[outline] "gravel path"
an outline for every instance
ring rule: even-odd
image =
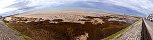
[[[5,23],[0,20],[0,40],[21,40],[21,38],[14,33],[16,32],[14,32],[4,24]]]
[[[130,29],[126,32],[124,33],[126,34],[124,34],[120,37],[117,39],[115,40],[140,40],[141,39],[141,35],[142,25],[142,21],[136,24]]]

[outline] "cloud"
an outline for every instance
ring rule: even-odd
[[[153,12],[153,1],[151,0],[72,0],[74,1],[69,0],[60,1],[63,3],[71,2],[82,1],[88,1],[101,2],[105,3],[112,4],[120,6],[129,8],[137,11],[145,14],[148,14]],[[93,4],[87,3],[91,5]]]
[[[0,10],[0,14],[10,11],[16,10],[18,8],[3,8]]]
[[[3,8],[10,5],[14,3],[15,0],[0,0],[0,14],[11,10],[14,10],[14,8]]]
[[[112,4],[125,7],[130,8],[134,10],[136,10],[145,14],[152,13],[153,9],[153,1],[151,0],[72,0],[74,1],[70,0],[41,0],[37,1],[39,0],[35,1],[37,0],[32,0],[32,3],[28,5],[58,5],[62,4],[71,3],[79,1],[88,1],[101,2]],[[89,5],[93,5],[91,4],[89,3]]]
[[[76,2],[79,1],[89,1],[100,2],[105,3],[112,4],[120,6],[129,8],[140,12],[145,14],[152,13],[153,11],[153,0],[0,0],[0,14],[3,13],[11,11],[16,10],[23,8],[34,7],[44,7],[49,5],[50,6],[59,5],[63,4]],[[94,5],[89,3],[88,3],[90,5]],[[4,11],[1,11],[2,10]]]
[[[26,6],[36,6],[40,5],[43,6],[52,5],[56,5],[63,4],[61,2],[53,0],[29,0],[30,3]]]
[[[133,9],[146,14],[151,13],[153,10],[153,2],[150,0],[108,0],[104,2],[112,4],[125,7]]]
[[[2,8],[10,5],[14,3],[13,2],[16,0],[0,0],[0,8]]]

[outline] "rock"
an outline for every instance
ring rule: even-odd
[[[87,40],[88,36],[89,38],[88,33],[84,33],[86,34],[75,37],[75,39],[73,40]]]

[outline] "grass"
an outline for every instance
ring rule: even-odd
[[[10,27],[16,34],[17,35],[23,39],[24,40],[33,40],[33,39],[25,35],[20,32],[19,32],[13,28]],[[3,22],[6,24],[8,23]],[[7,26],[9,26],[8,24]]]
[[[33,40],[33,39],[25,35],[20,32],[19,32],[13,28],[10,29],[14,29],[13,30],[16,34],[16,35],[20,36],[23,40]]]
[[[129,30],[132,26],[141,21],[143,21],[140,19],[142,18],[138,19],[138,21],[137,21],[126,28],[121,30],[118,32],[107,37],[102,40],[111,40],[115,39],[119,37],[124,33]]]
[[[107,39],[110,40],[108,39],[112,39],[121,35],[120,33],[125,32],[123,31],[127,30],[131,28],[126,26],[128,26],[131,24],[126,25],[124,25],[128,23],[121,22],[111,21],[113,22],[106,21],[107,18],[108,20],[109,16],[108,19],[107,17],[103,19],[105,19],[104,21],[107,22],[102,25],[103,24],[92,24],[92,22],[87,22],[84,24],[77,23],[65,22],[53,23],[49,23],[49,21],[32,22],[26,23],[22,22],[24,23],[20,22],[22,23],[8,23],[7,25],[14,30],[17,34],[18,35],[25,40],[37,40],[41,38],[42,40],[45,39],[50,39],[48,40],[53,39],[73,39],[73,37],[77,36],[82,35],[87,32],[88,34],[89,32],[89,37],[90,35],[89,39],[94,40],[99,39],[99,40],[111,35],[113,35]],[[6,22],[4,21],[6,24],[7,22],[6,20]],[[122,29],[125,28],[127,29]],[[58,21],[57,19],[56,21]]]

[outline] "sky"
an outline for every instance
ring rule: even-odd
[[[23,11],[24,10],[25,12],[25,9],[28,10],[30,9],[41,8],[49,6],[56,6],[65,4],[74,3],[80,1],[87,1],[96,2],[110,4],[123,7],[128,8],[133,10],[144,14],[147,15],[151,13],[153,13],[153,0],[93,0],[95,1],[91,0],[0,0],[0,15],[4,14],[8,14],[6,13],[18,10],[22,10]],[[94,4],[88,3],[86,4],[92,5]],[[94,5],[96,5],[95,3]],[[135,14],[137,14],[136,12]]]

